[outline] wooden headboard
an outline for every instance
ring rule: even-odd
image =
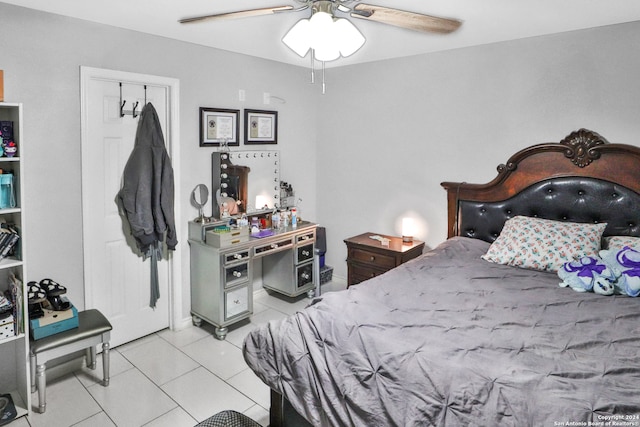
[[[450,182],[441,183],[447,192],[448,218],[448,237],[463,236],[477,238],[491,242],[498,236],[506,220],[516,215],[524,215],[550,219],[577,222],[608,222],[604,235],[625,235],[640,236],[640,147],[622,144],[611,144],[595,132],[581,129],[572,133],[558,143],[543,143],[526,148],[511,156],[506,164],[499,164],[497,177],[485,184],[474,184]]]

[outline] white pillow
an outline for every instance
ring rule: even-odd
[[[596,224],[564,222],[520,216],[516,216],[506,221],[503,230],[482,258],[495,263],[539,270],[556,272],[563,264],[583,256],[597,256],[600,249],[601,238],[607,223]]]

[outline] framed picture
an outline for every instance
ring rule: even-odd
[[[200,146],[218,146],[222,145],[239,146],[239,110],[200,107]]]
[[[253,110],[244,109],[245,132],[244,136],[245,140],[245,144],[277,144],[277,111]]]

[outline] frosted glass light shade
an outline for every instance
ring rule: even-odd
[[[310,18],[311,30],[311,45],[314,50],[315,58],[320,61],[331,61],[339,58],[340,54],[337,42],[333,18],[329,13],[323,12],[317,12]]]
[[[365,43],[365,38],[355,26],[347,19],[336,19],[329,13],[318,11],[309,19],[302,19],[296,23],[282,39],[283,43],[301,57],[305,57],[309,50],[313,48],[315,59],[321,61],[331,61],[337,59],[341,56],[346,57],[356,52]]]
[[[364,45],[365,38],[355,26],[350,21],[341,18],[334,22],[335,37],[340,47],[340,53],[343,57],[347,57],[351,55]]]
[[[284,44],[301,57],[305,57],[311,46],[311,25],[309,19],[301,19],[289,30],[282,40]]]

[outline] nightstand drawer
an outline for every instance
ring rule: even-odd
[[[350,248],[349,251],[348,258],[351,260],[358,261],[373,266],[379,267],[384,269],[388,269],[392,268],[396,266],[396,261],[394,256],[387,255],[357,248]]]
[[[390,269],[386,269],[372,268],[371,266],[365,265],[358,263],[348,263],[348,272],[350,280],[353,279],[353,284],[378,276],[384,273]]]

